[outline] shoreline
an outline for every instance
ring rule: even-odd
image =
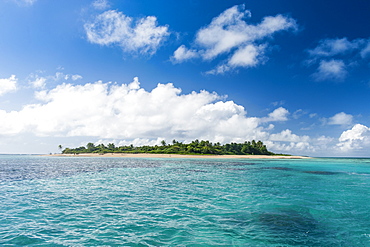
[[[130,153],[107,153],[103,154],[95,153],[84,153],[82,154],[56,154],[44,155],[42,156],[61,157],[102,157],[102,158],[106,157],[129,158],[194,158],[217,159],[310,159],[313,157],[301,156],[295,156],[263,155],[194,155],[172,154],[158,154],[140,153],[136,154]]]

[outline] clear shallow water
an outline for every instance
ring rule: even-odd
[[[112,158],[70,158],[0,155],[0,246],[277,246],[370,246],[370,159],[324,159],[302,160],[221,160],[191,159],[134,159]]]

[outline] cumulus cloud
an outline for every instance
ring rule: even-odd
[[[82,140],[89,142],[98,141],[104,143],[114,142],[118,145],[152,145],[159,144],[161,140],[170,141],[174,139],[187,143],[195,139],[202,139],[214,142],[243,142],[247,140],[262,140],[272,152],[313,155],[325,151],[322,155],[345,153],[349,155],[351,150],[359,150],[366,147],[370,142],[370,131],[368,127],[361,125],[356,125],[351,129],[343,132],[339,139],[325,136],[315,138],[304,135],[299,135],[289,128],[276,133],[274,124],[280,125],[289,120],[289,111],[281,106],[263,117],[250,117],[244,107],[213,92],[203,91],[185,94],[171,83],[165,84],[158,84],[153,90],[148,91],[141,87],[137,77],[132,82],[127,84],[104,83],[100,81],[79,85],[75,85],[65,82],[51,89],[43,88],[35,93],[35,103],[25,105],[19,110],[10,111],[0,110],[0,135],[5,138],[34,135],[38,138],[71,138],[80,140],[74,145],[80,145]],[[344,113],[338,113],[329,119],[327,123],[344,125],[352,123],[352,116]],[[65,74],[59,74],[54,77],[65,78]],[[15,80],[15,76],[11,76],[10,80]]]
[[[230,58],[227,62],[218,66],[214,69],[207,72],[207,74],[222,74],[233,69],[237,67],[254,67],[258,65],[260,63],[262,63],[265,58],[264,55],[264,51],[266,47],[266,45],[260,45],[258,46],[250,44],[237,50]]]
[[[265,48],[265,45],[256,46],[254,45],[248,45],[239,49],[233,54],[228,62],[228,64],[232,67],[240,66],[245,67],[253,67],[257,65],[260,61],[259,56],[263,56],[263,52]]]
[[[294,19],[282,15],[270,16],[265,17],[259,24],[248,24],[244,19],[252,17],[250,11],[246,10],[244,5],[240,5],[231,7],[212,20],[210,24],[202,28],[197,32],[195,40],[195,46],[197,49],[188,50],[182,45],[176,50],[172,60],[178,62],[182,62],[191,58],[201,57],[205,60],[212,60],[221,55],[229,55],[229,58],[223,61],[221,65],[208,72],[211,74],[217,74],[224,73],[232,69],[239,67],[253,67],[263,62],[266,58],[264,54],[267,46],[266,38],[270,38],[277,32],[285,30],[297,30],[297,25]],[[184,51],[191,51],[191,57]]]
[[[370,146],[370,128],[364,125],[360,124],[355,124],[352,129],[347,130],[342,133],[339,139],[339,143],[337,145],[338,148],[343,151],[347,152],[353,150],[359,150],[364,148],[365,147],[369,148]]]
[[[344,62],[341,60],[333,60],[325,61],[327,60],[322,60],[319,65],[318,69],[317,70],[313,75],[313,77],[318,81],[331,80],[339,81],[343,81],[345,78],[347,74],[346,66]]]
[[[281,15],[265,17],[260,24],[252,25],[247,24],[243,19],[251,16],[250,11],[246,10],[244,5],[235,6],[226,10],[217,17],[213,19],[209,25],[199,30],[196,36],[196,42],[206,48],[202,54],[205,59],[211,59],[223,53],[228,52],[235,47],[240,48],[241,45],[250,43],[267,37],[278,31],[285,30],[291,28],[295,28],[296,24],[294,20]]]
[[[185,46],[186,45],[181,45],[174,53],[173,57],[171,57],[171,61],[174,63],[180,63],[187,60],[197,57],[198,57],[198,53],[194,50],[187,49]]]
[[[299,153],[301,155],[305,155],[303,154],[313,152],[315,151],[315,149],[310,143],[306,142],[279,142],[267,141],[265,142],[268,149],[272,150],[276,150],[276,152],[289,152],[287,153],[295,152]]]
[[[266,122],[277,121],[282,121],[286,119],[287,110],[283,108],[276,109],[265,118],[249,117],[244,107],[231,101],[224,101],[223,97],[207,91],[193,92],[186,94],[182,94],[180,89],[171,84],[158,84],[152,91],[147,91],[140,87],[139,81],[136,77],[132,83],[119,85],[114,83],[104,83],[100,81],[83,85],[75,85],[64,83],[50,90],[43,90],[36,93],[37,104],[25,105],[21,110],[9,112],[0,109],[0,134],[5,135],[31,133],[41,136],[94,137],[102,139],[111,139],[139,143],[151,143],[164,139],[169,140],[176,139],[184,141],[190,141],[196,139],[205,139],[215,142],[243,142],[247,140],[268,140],[271,131],[274,126],[263,127]]]
[[[271,134],[269,139],[272,141],[276,141],[291,142],[307,142],[310,140],[309,136],[299,136],[295,134],[293,134],[291,130],[287,129],[279,133],[275,134]]]
[[[279,107],[272,112],[268,114],[268,117],[261,118],[261,121],[264,122],[280,121],[284,121],[288,120],[289,111],[286,109],[282,107]]]
[[[1,79],[0,80],[0,96],[9,92],[14,91],[17,89],[17,79],[15,75],[11,75],[9,78]]]
[[[343,113],[345,112],[341,112],[337,114],[330,118],[329,119],[328,124],[331,125],[351,125],[353,120],[353,116],[349,114]]]
[[[115,10],[109,10],[99,15],[91,22],[86,23],[84,26],[88,40],[92,43],[103,45],[116,45],[122,48],[123,52],[131,52],[152,55],[155,53],[166,37],[170,34],[168,30],[168,26],[158,26],[157,18],[153,16],[149,16],[140,19],[133,23],[133,18],[127,16],[122,13]]]

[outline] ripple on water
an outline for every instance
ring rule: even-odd
[[[0,158],[0,169],[2,173],[0,181],[0,245],[23,246],[145,246],[211,246],[215,245],[230,246],[365,246],[370,242],[367,236],[370,232],[368,206],[370,182],[367,176],[357,174],[370,174],[369,166],[358,162],[352,168],[336,163],[332,165],[315,161],[261,161],[251,162],[239,161],[179,160],[74,158],[70,159],[33,158],[3,162]]]

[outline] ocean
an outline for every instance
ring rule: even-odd
[[[0,155],[0,246],[370,246],[370,159],[339,159],[323,158],[298,160],[226,159],[167,159],[80,157],[44,157],[29,155]]]

